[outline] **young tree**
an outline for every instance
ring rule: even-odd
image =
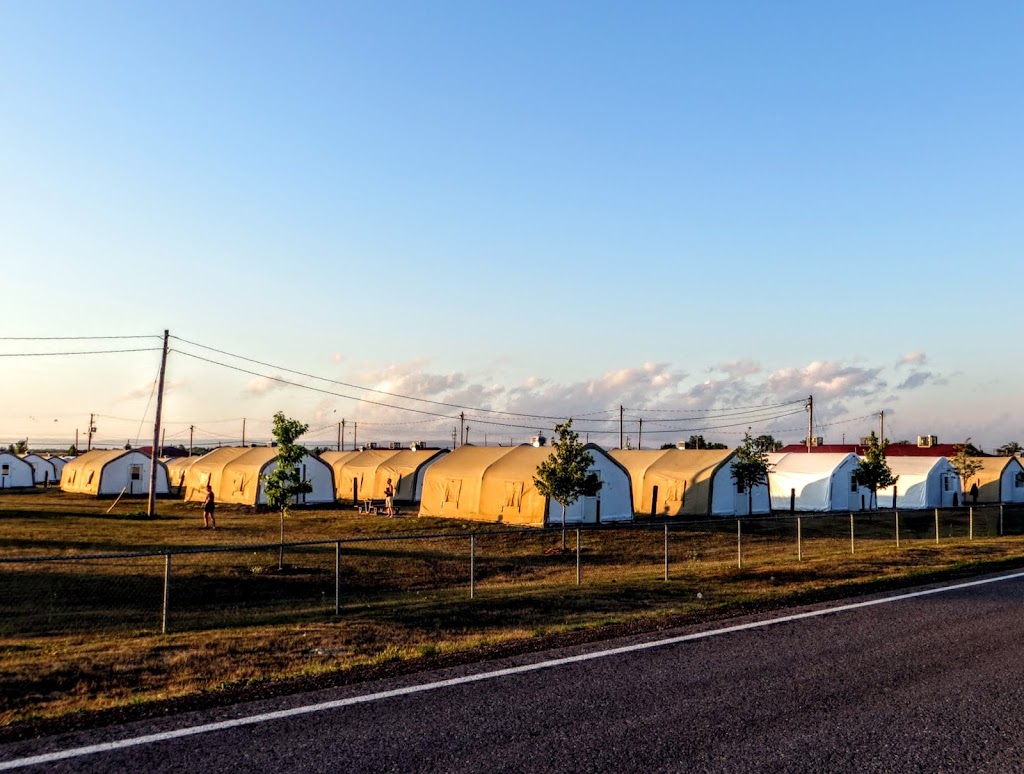
[[[67,452],[68,456],[78,456],[78,451],[77,446],[72,443]]]
[[[310,482],[302,479],[298,467],[306,453],[303,447],[296,445],[295,441],[308,430],[308,425],[288,418],[280,411],[273,416],[273,436],[277,444],[278,451],[275,469],[268,475],[264,477],[264,489],[268,505],[280,513],[280,524],[281,544],[279,556],[279,569],[283,569],[285,530],[285,519],[288,508],[294,497],[313,491]]]
[[[976,458],[978,450],[971,443],[971,439],[967,438],[963,444],[954,444],[954,456],[950,459],[950,463],[961,479],[962,490],[965,494],[969,489],[968,482],[983,466],[982,462]]]
[[[581,496],[595,496],[602,485],[596,473],[589,471],[595,460],[579,441],[578,434],[572,431],[572,418],[555,426],[556,439],[551,442],[552,451],[548,458],[539,465],[533,481],[541,495],[557,501],[561,504],[562,550],[566,549],[565,516],[567,507],[572,505]]]
[[[732,465],[732,476],[738,486],[748,493],[748,514],[752,514],[752,491],[755,486],[768,484],[768,462],[767,451],[747,432],[741,445],[736,452],[736,458]]]
[[[888,441],[881,439],[872,431],[869,437],[864,457],[860,460],[854,474],[856,482],[870,490],[872,497],[872,507],[877,509],[877,490],[895,485],[899,477],[893,475],[886,461],[885,450],[888,445]]]

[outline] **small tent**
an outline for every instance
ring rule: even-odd
[[[114,450],[110,451],[92,450],[76,457],[65,465],[60,484],[63,491],[105,496],[148,494],[150,481],[151,458],[135,450]],[[157,460],[155,494],[168,494],[167,468]]]
[[[426,472],[419,515],[470,519],[536,526],[555,525],[562,521],[561,505],[542,496],[536,488],[533,479],[539,465],[550,456],[551,449],[530,446],[484,447],[465,445],[445,455],[429,466]],[[589,443],[585,448],[591,453],[594,463],[590,470],[598,475],[603,485],[596,497],[582,497],[566,509],[565,522],[569,524],[627,521],[633,518],[631,490],[627,471],[598,447]]]
[[[59,479],[55,465],[51,461],[36,454],[27,454],[21,458],[32,467],[33,471],[35,484],[47,484],[56,483]]]
[[[67,460],[60,456],[52,455],[45,458],[46,460],[52,464],[54,468],[56,476],[56,481],[59,481],[62,475],[62,472]]]
[[[955,470],[946,457],[906,456],[887,458],[887,464],[894,475],[899,477],[895,486],[878,490],[877,499],[880,507],[894,507],[898,509],[922,509],[960,505],[963,501],[960,480]],[[893,503],[894,491],[896,496]]]
[[[202,502],[205,498],[205,488],[208,483],[212,488],[217,502],[253,505],[265,505],[266,501],[263,479],[276,469],[277,448],[269,447],[225,447],[213,451],[195,460],[185,474],[185,500]],[[296,497],[296,504],[332,503],[335,498],[333,478],[331,467],[321,459],[307,452],[298,466],[300,476],[311,483],[312,491]]]
[[[977,503],[982,504],[1019,503],[1024,502],[1024,466],[1018,457],[980,457],[976,460],[983,466],[968,483],[968,491],[964,493],[969,503],[973,502],[972,495],[973,487],[977,487]]]
[[[724,516],[747,515],[749,505],[747,493],[739,490],[731,472],[736,452],[729,450],[682,450],[674,448],[663,450],[614,450],[608,453],[630,473],[634,507],[638,514],[656,516]],[[753,513],[768,513],[770,509],[768,486],[757,486],[752,493]]]
[[[858,511],[870,507],[870,491],[856,483],[853,474],[859,462],[858,457],[851,453],[773,453],[768,455],[771,503],[773,511],[786,512],[792,509],[801,512],[840,511]]]
[[[337,499],[382,499],[389,477],[395,489],[395,500],[399,502],[419,502],[421,498],[424,476],[428,467],[446,454],[448,450],[428,449],[374,450],[358,452],[324,452],[319,456],[334,469]]]
[[[32,466],[22,458],[10,452],[0,452],[0,489],[21,488],[34,487],[34,471]]]

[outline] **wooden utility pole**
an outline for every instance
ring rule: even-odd
[[[341,452],[342,432],[342,425],[339,421],[337,429],[337,451]]]
[[[353,422],[353,449],[356,449],[358,446],[357,434],[358,430],[358,422]]]
[[[807,452],[810,453],[812,445],[813,419],[813,394],[808,399],[806,406],[808,413],[808,426],[806,444]]]
[[[246,420],[244,417],[242,420],[242,429],[241,446],[245,448],[246,442]]]
[[[465,441],[465,419],[464,412],[460,412],[460,445],[464,445]]]
[[[94,414],[90,413],[89,422],[87,433],[87,451],[91,451],[91,444],[93,435],[95,431],[94,420]]]
[[[341,451],[344,451],[345,439],[345,431],[346,421],[344,418],[341,422]]]
[[[642,449],[642,426],[643,422],[642,418],[639,418],[638,423],[639,427],[638,428],[638,439],[637,448],[638,450]]]
[[[884,410],[879,412],[880,418],[880,427],[879,442],[884,444]]]
[[[620,405],[620,429],[619,450],[623,449],[624,439],[624,428],[623,424],[624,420],[624,409],[622,405]]]
[[[190,435],[189,442],[189,457],[193,456],[193,434],[195,429],[194,425],[190,425],[189,431]]]
[[[157,449],[160,437],[162,407],[168,346],[169,331],[165,329],[163,337],[163,344],[161,362],[159,373],[153,443],[151,450],[151,461],[147,515],[152,518],[156,515],[155,499],[156,495],[157,469],[158,462],[157,457]]]

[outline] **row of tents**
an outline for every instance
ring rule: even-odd
[[[49,456],[45,457],[35,454],[29,454],[21,456],[8,452],[0,452],[0,489],[8,488],[31,487],[35,485],[44,485],[57,484],[60,480],[64,466],[71,457]]]
[[[635,515],[668,517],[739,516],[780,512],[860,511],[878,507],[913,509],[954,506],[966,503],[960,480],[947,457],[893,457],[887,461],[899,479],[895,487],[879,491],[874,504],[869,491],[857,483],[854,474],[859,458],[853,453],[780,453],[769,455],[769,484],[744,493],[732,478],[733,450],[604,450],[595,445],[587,445],[602,486],[595,497],[582,497],[566,509],[566,523],[593,523],[631,520]],[[527,525],[561,522],[561,505],[540,495],[532,479],[551,450],[527,445],[502,447],[464,445],[452,451],[433,449],[366,450],[304,455],[298,473],[311,484],[311,491],[297,498],[297,504],[381,501],[389,478],[396,489],[396,501],[424,516],[463,518]],[[209,484],[218,502],[254,505],[266,503],[263,481],[276,465],[276,448],[224,447],[199,457],[157,461],[156,493],[177,495],[191,501],[201,501]],[[141,495],[149,490],[151,457],[138,451],[91,451],[65,462],[59,479],[62,490],[102,496]],[[968,503],[1024,503],[1024,467],[1018,457],[976,457],[983,467],[968,484]],[[16,482],[15,469],[26,460],[0,453],[0,487],[32,486]]]

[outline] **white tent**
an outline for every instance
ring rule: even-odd
[[[859,461],[855,454],[819,453],[774,453],[768,455],[769,467],[769,485],[773,510],[782,512],[789,511],[792,505],[795,511],[805,512],[828,511],[858,511],[870,506],[870,491],[856,484],[852,475]]]
[[[877,494],[879,507],[903,509],[921,509],[953,506],[963,503],[960,479],[946,457],[893,456],[886,459],[892,473],[899,477],[895,486],[879,490]],[[896,495],[894,504],[893,499],[894,490]]]
[[[51,461],[36,454],[27,454],[21,458],[33,468],[34,484],[43,484],[56,483],[59,479],[55,466]]]
[[[60,484],[63,491],[105,496],[116,496],[123,492],[127,495],[143,495],[149,492],[151,461],[149,455],[133,450],[126,451],[116,450],[107,451],[93,450],[76,457],[65,465]],[[168,494],[167,468],[158,460],[156,464],[155,494]]]
[[[34,472],[32,466],[20,457],[9,452],[0,452],[0,489],[30,487],[34,486]]]
[[[59,481],[61,477],[63,469],[66,464],[67,460],[62,457],[55,455],[51,455],[46,458],[54,467],[56,475],[56,480]]]

